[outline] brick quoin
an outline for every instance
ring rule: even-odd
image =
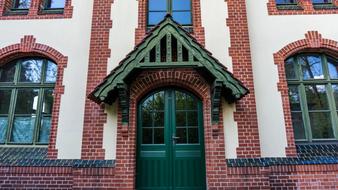
[[[274,62],[277,66],[278,69],[279,81],[277,85],[282,97],[283,110],[285,123],[287,139],[286,156],[296,156],[296,151],[294,135],[292,124],[290,103],[289,102],[288,88],[285,71],[284,62],[287,58],[297,53],[308,52],[322,52],[327,53],[333,55],[337,57],[338,55],[338,42],[331,40],[322,38],[322,36],[319,32],[315,31],[308,31],[305,35],[305,39],[299,40],[289,44],[282,48],[281,50],[274,54]]]
[[[49,142],[48,153],[49,158],[57,159],[56,139],[61,100],[61,96],[64,92],[64,87],[62,83],[64,74],[64,70],[67,66],[68,58],[53,48],[43,44],[36,43],[36,39],[31,35],[27,35],[22,38],[20,43],[8,46],[0,49],[0,66],[9,62],[13,60],[31,56],[35,56],[47,58],[52,60],[56,63],[58,67],[57,80],[55,86],[53,95],[54,95],[52,118],[50,134],[50,138]]]
[[[233,73],[235,77],[242,81],[249,90],[251,92],[236,104],[236,112],[233,114],[238,126],[238,134],[239,146],[237,149],[237,157],[241,158],[260,157],[261,154],[260,149],[260,144],[258,126],[255,96],[253,77],[252,64],[248,29],[248,25],[246,7],[246,0],[228,0],[228,14],[227,25],[230,30],[231,47],[229,49],[229,53],[232,58],[233,68]]]
[[[338,14],[338,8],[324,9],[326,8],[318,9],[320,8],[315,9],[312,3],[312,0],[298,0],[300,9],[286,9],[288,10],[282,9],[278,9],[275,0],[269,0],[269,1],[267,4],[268,14],[271,15],[305,15],[324,14]],[[338,6],[338,0],[333,0],[333,4],[336,6]]]
[[[200,0],[192,0],[192,12],[193,32],[191,33],[200,44],[205,45],[205,34],[204,27],[202,27],[201,16],[201,9]],[[144,38],[147,34],[147,11],[148,3],[147,5],[148,0],[139,0],[138,17],[138,27],[135,32],[135,44],[139,44]]]
[[[11,6],[13,2],[12,0],[1,0],[0,3],[0,20],[17,20],[38,19],[57,19],[72,18],[73,13],[73,9],[71,1],[73,0],[66,0],[65,5],[63,12],[64,13],[47,13],[42,11],[41,7],[43,7],[43,0],[31,0],[31,5],[27,13],[28,14],[16,14],[12,12],[10,12]]]
[[[108,58],[110,58],[111,52],[109,48],[109,34],[112,27],[111,12],[111,6],[114,0],[94,0],[92,23],[89,58],[89,62],[87,80],[86,95],[90,94],[95,88],[107,75],[107,68]],[[82,149],[81,158],[90,160],[103,159],[105,158],[105,152],[103,148],[103,128],[108,116],[104,111],[104,106],[101,106],[86,98],[85,104],[83,136],[82,141]]]

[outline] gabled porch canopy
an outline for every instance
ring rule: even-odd
[[[221,92],[224,91],[224,97],[230,104],[242,98],[250,91],[237,79],[216,59],[205,49],[187,32],[177,23],[173,20],[171,16],[167,15],[165,19],[151,31],[140,44],[136,46],[134,50],[128,54],[126,58],[122,60],[118,66],[105,78],[103,82],[96,87],[93,92],[89,94],[89,98],[99,104],[103,103],[112,104],[118,96],[119,102],[122,113],[122,122],[127,125],[129,117],[129,90],[128,86],[136,74],[142,70],[157,69],[180,68],[193,68],[205,76],[212,86],[211,93],[212,101],[212,116],[213,122],[218,122],[219,114],[219,108],[221,97]]]

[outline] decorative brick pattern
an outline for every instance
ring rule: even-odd
[[[193,30],[192,34],[200,44],[205,45],[205,34],[203,26],[202,28],[201,15],[201,11],[200,0],[192,0],[192,10],[193,26]],[[135,43],[138,44],[142,41],[147,34],[147,8],[147,4],[148,0],[139,0],[138,17],[138,28],[136,29],[135,36]]]
[[[111,14],[111,6],[114,0],[94,0],[94,5],[92,21],[92,25],[90,45],[89,60],[86,94],[90,94],[100,82],[104,79],[107,74],[107,68],[108,58],[110,57],[109,40],[109,33],[112,26],[112,22],[110,18]],[[104,159],[105,155],[105,152],[103,148],[103,128],[107,118],[106,113],[104,113],[104,107],[97,104],[86,98],[85,104],[84,123],[82,143],[82,159]]]
[[[297,53],[308,52],[325,52],[329,54],[337,56],[338,54],[338,42],[331,40],[322,38],[321,34],[316,31],[310,31],[305,35],[305,39],[299,40],[289,44],[276,53],[274,55],[274,63],[278,66],[279,81],[277,85],[282,97],[283,109],[286,130],[287,140],[287,145],[286,152],[287,156],[295,156],[297,155],[296,151],[295,142],[292,124],[290,104],[289,103],[288,88],[285,71],[284,62],[287,58]]]
[[[22,38],[20,43],[8,46],[0,49],[0,65],[6,64],[12,60],[17,59],[24,57],[31,56],[39,56],[47,58],[53,60],[58,66],[57,80],[55,85],[54,94],[54,99],[51,125],[49,145],[49,154],[50,158],[57,158],[56,141],[57,130],[59,115],[61,100],[61,96],[64,92],[64,87],[62,83],[63,82],[64,70],[67,65],[68,58],[53,48],[43,44],[36,43],[36,39],[32,36],[29,35]]]
[[[73,10],[72,4],[71,1],[73,0],[66,0],[65,5],[63,12],[59,13],[57,13],[50,11],[50,12],[42,10],[41,7],[43,7],[43,0],[31,0],[31,5],[27,13],[16,13],[10,10],[11,8],[12,0],[1,0],[0,3],[0,20],[16,20],[37,19],[55,19],[72,18]]]
[[[236,110],[234,117],[238,126],[238,132],[239,146],[237,149],[237,157],[241,158],[258,157],[261,155],[260,148],[258,125],[256,107],[254,86],[251,56],[246,9],[246,4],[245,0],[228,0],[228,12],[229,16],[227,20],[227,24],[230,30],[231,47],[229,49],[229,53],[232,58],[233,66],[233,74],[249,89],[250,93],[236,104]]]
[[[269,15],[303,15],[324,14],[338,14],[338,0],[333,0],[333,4],[328,6],[325,6],[317,7],[312,4],[312,0],[298,0],[298,5],[287,6],[283,6],[279,7],[276,4],[276,0],[270,0],[267,4],[268,12]]]

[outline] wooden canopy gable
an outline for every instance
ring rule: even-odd
[[[220,100],[222,89],[226,92],[224,96],[226,100],[230,103],[240,99],[250,91],[237,79],[216,59],[186,31],[168,15],[165,19],[155,27],[135,49],[127,55],[113,71],[105,78],[103,82],[96,87],[93,92],[89,94],[89,98],[97,103],[103,103],[112,104],[118,96],[119,102],[122,113],[122,122],[128,123],[129,114],[129,90],[128,86],[134,75],[143,70],[174,68],[194,68],[208,78],[208,81],[212,81],[212,116],[214,122],[218,122]]]

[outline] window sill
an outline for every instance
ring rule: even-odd
[[[39,14],[64,14],[64,9],[42,9]]]
[[[23,15],[27,15],[29,11],[27,10],[20,10],[14,9],[16,10],[13,9],[11,10],[7,10],[9,11],[5,12],[4,16],[10,16]]]
[[[338,7],[333,4],[317,4],[313,5],[313,7],[315,10],[324,9],[338,9]]]
[[[289,5],[278,5],[276,6],[278,10],[302,10],[304,9],[300,6],[296,4],[293,4]]]

